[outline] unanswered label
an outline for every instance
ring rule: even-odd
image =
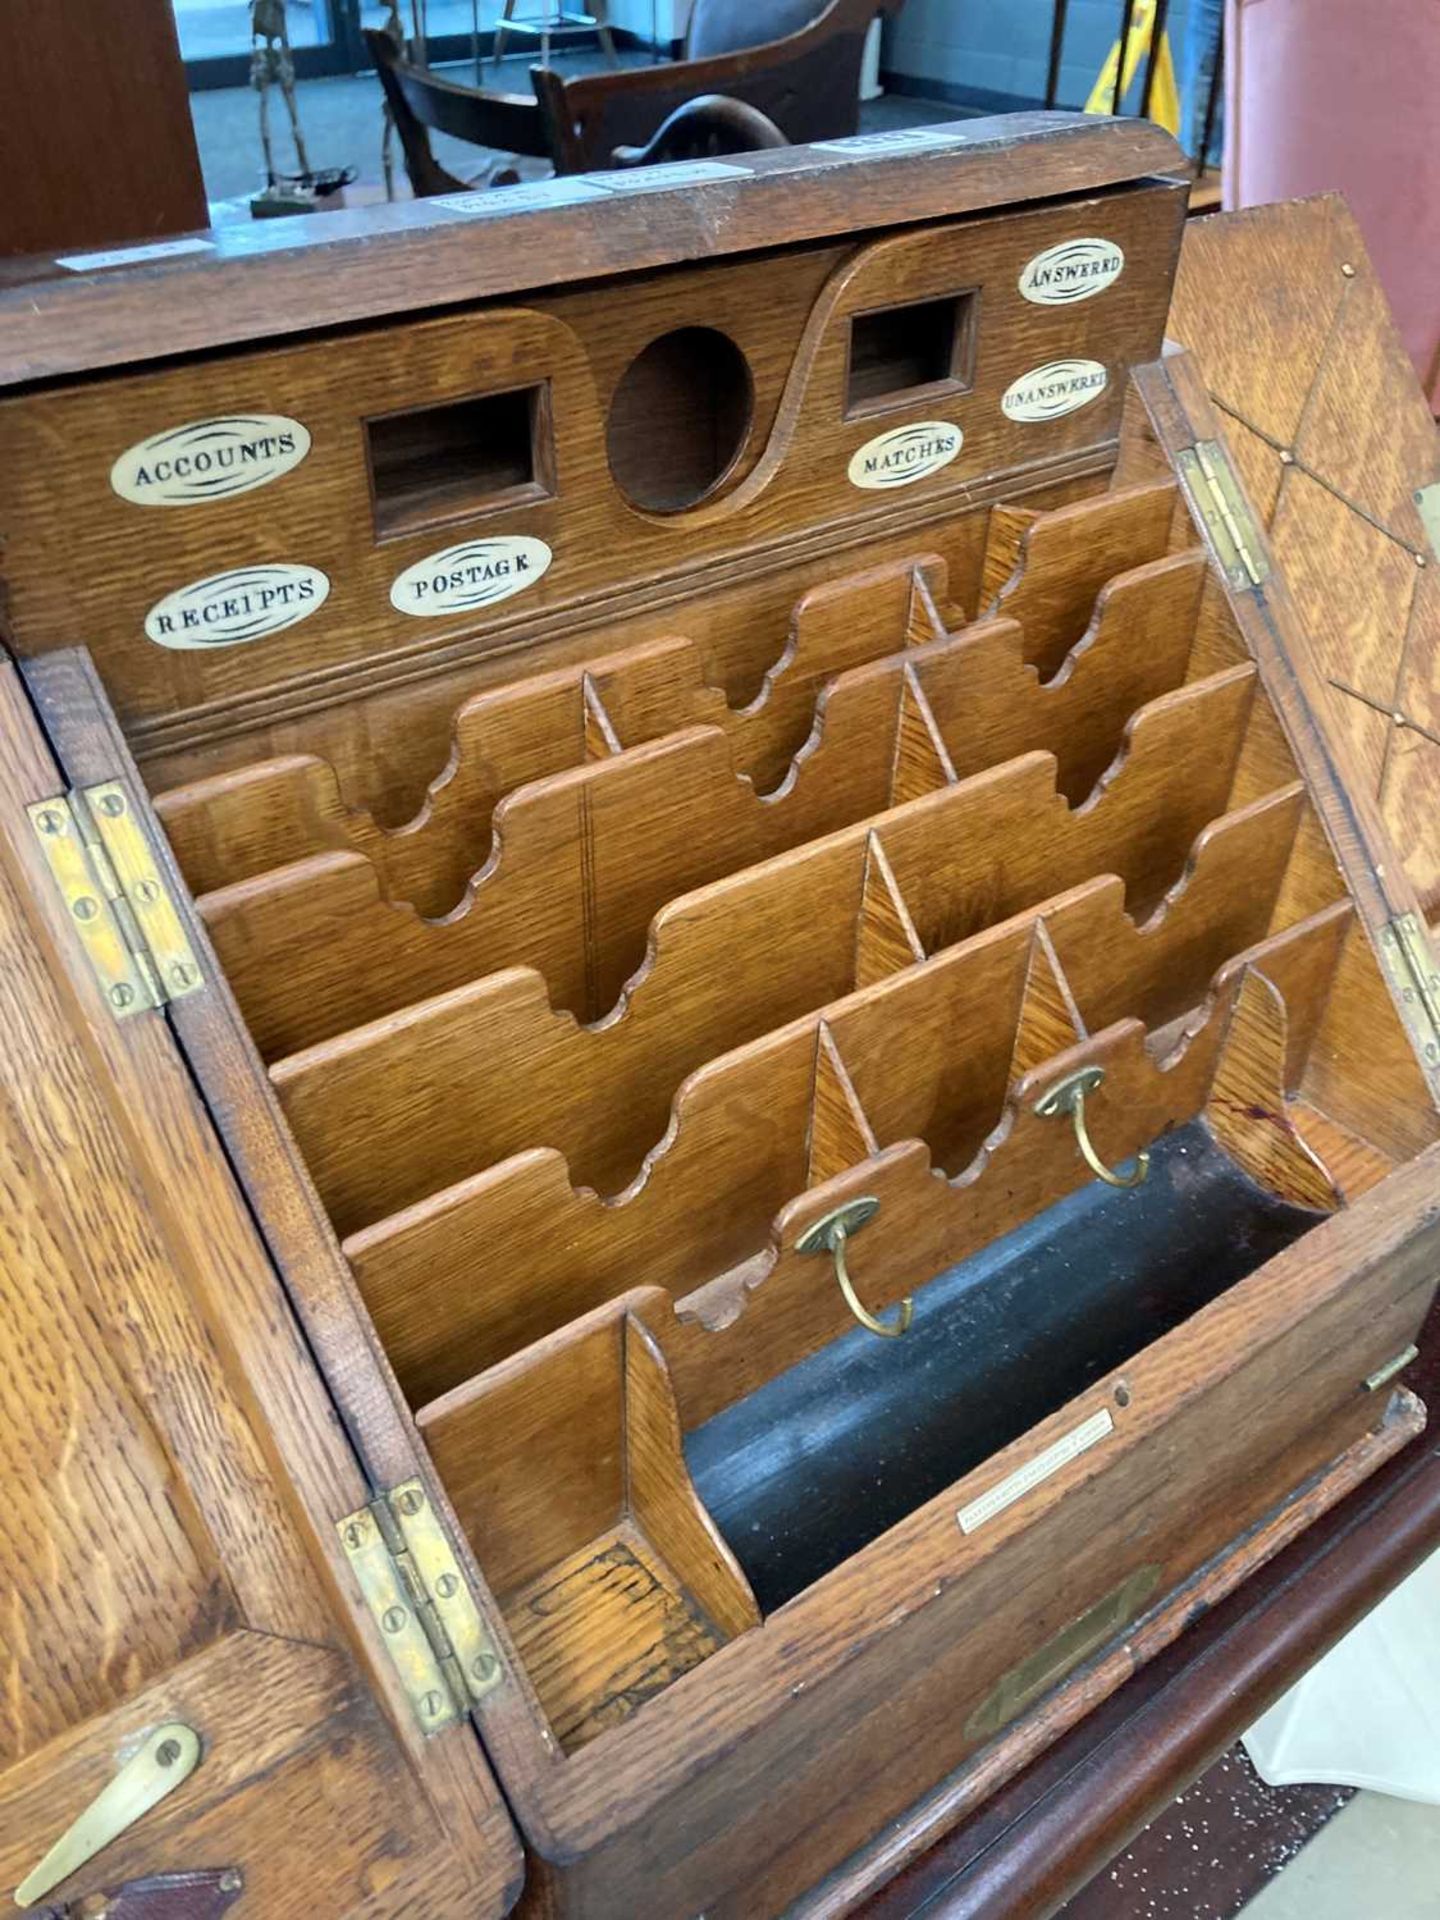
[[[239,568],[202,579],[172,592],[153,606],[145,617],[144,630],[150,641],[174,650],[196,650],[246,644],[279,632],[309,617],[325,602],[331,586],[327,576],[317,569],[299,564],[273,563]]]
[[[864,158],[877,153],[934,149],[965,145],[971,138],[963,132],[927,127],[918,127],[851,136],[834,140],[811,143],[814,151],[823,152],[845,158]]]
[[[1017,280],[1020,293],[1030,302],[1045,305],[1067,305],[1090,299],[1114,284],[1124,270],[1125,256],[1118,243],[1099,237],[1083,237],[1059,243],[1032,257]]]
[[[1021,422],[1044,422],[1075,412],[1099,398],[1108,384],[1108,373],[1103,364],[1087,359],[1067,359],[1049,363],[1021,376],[1007,390],[1002,399],[1002,410],[1008,418]]]
[[[1114,1421],[1107,1408],[1096,1413],[1010,1475],[987,1493],[958,1511],[957,1520],[961,1531],[968,1535],[996,1517],[1082,1454],[1114,1432]]]
[[[424,199],[424,211],[437,209],[464,215],[495,215],[530,209],[551,208],[604,197],[599,186],[583,178],[561,177],[541,181]]]
[[[500,536],[473,540],[435,552],[410,566],[397,576],[391,587],[390,601],[398,611],[412,616],[429,617],[475,609],[508,599],[535,585],[550,567],[553,552],[545,542],[529,536]]]
[[[871,491],[910,486],[934,474],[954,460],[963,445],[963,430],[950,422],[927,421],[896,428],[869,441],[857,450],[848,464],[848,478],[854,486]]]
[[[109,483],[117,495],[140,506],[184,506],[232,497],[262,487],[297,467],[310,451],[310,435],[302,423],[282,415],[234,415],[193,422],[153,435],[126,450],[112,465]]]
[[[192,253],[214,251],[214,243],[197,236],[169,241],[151,243],[78,255],[57,257],[56,264],[69,270],[80,272],[140,263]]]

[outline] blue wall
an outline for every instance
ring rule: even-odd
[[[898,18],[888,23],[883,66],[902,89],[979,107],[1008,110],[1043,102],[1052,18],[1051,0],[907,0]],[[1125,0],[1069,0],[1058,105],[1081,108],[1118,33]],[[1167,25],[1178,74],[1186,13],[1186,0],[1171,0]]]

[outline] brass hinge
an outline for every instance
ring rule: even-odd
[[[1408,913],[1386,924],[1380,933],[1380,959],[1410,1035],[1428,1069],[1440,1069],[1440,968],[1431,949],[1426,927],[1418,914]]]
[[[123,783],[113,780],[29,805],[27,811],[57,888],[107,1002],[118,1019],[197,991],[204,981],[173,898],[159,870],[143,826]]]
[[[1202,441],[1178,453],[1179,475],[1221,568],[1231,586],[1240,592],[1262,584],[1270,570],[1259,532],[1227,452],[1220,441]]]
[[[464,1715],[503,1678],[503,1669],[472,1592],[421,1482],[415,1478],[382,1495],[337,1523],[342,1544],[422,1732],[431,1735]]]

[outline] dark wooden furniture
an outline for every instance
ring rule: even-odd
[[[618,149],[643,149],[674,110],[700,95],[724,95],[760,111],[793,143],[853,135],[859,125],[859,84],[866,34],[876,14],[897,12],[904,0],[832,0],[822,8],[813,0],[764,0],[760,5],[734,0],[695,0],[680,62],[570,77],[544,67],[533,69],[534,85],[550,126],[557,171],[568,173],[612,166]]]
[[[427,131],[439,132],[503,155],[550,157],[552,143],[535,99],[523,94],[467,86],[401,57],[387,32],[365,28],[362,36],[389,105],[411,187],[417,197],[461,191],[469,184],[443,167],[433,156]]]
[[[217,235],[171,264],[66,276],[37,261],[1,273],[0,493],[11,666],[0,680],[0,937],[6,948],[5,1553],[40,1694],[0,1754],[0,1853],[14,1883],[148,1735],[193,1729],[200,1765],[56,1896],[202,1868],[258,1912],[838,1914],[959,1871],[934,1845],[1119,1713],[1132,1675],[1156,1670],[1153,1757],[1082,1797],[1083,1863],[1120,1841],[1130,1813],[1205,1757],[1229,1696],[1258,1693],[1434,1537],[1439,1501],[1402,1364],[1433,1296],[1440,1236],[1440,1023],[1427,928],[1439,908],[1429,551],[1413,495],[1437,470],[1363,253],[1330,202],[1204,236],[1205,368],[1161,343],[1198,309],[1171,296],[1186,190],[1174,144],[1146,125],[1039,116],[711,164],[687,193],[665,176],[555,183],[515,206],[331,215],[325,243]],[[1315,1533],[1390,1460],[1398,1479],[1363,1511],[1394,1540],[1338,1562],[1340,1599],[1269,1596],[1207,1693],[1205,1621]],[[1064,1897],[1035,1793],[1001,1913]],[[848,1249],[854,1306],[813,1230],[876,1200]],[[1090,1178],[1077,1113],[1051,1097],[1085,1068],[1091,1150],[1126,1190]],[[1280,256],[1283,296],[1245,291]]]
[[[102,28],[88,0],[48,0],[41,10],[21,0],[0,3],[0,44],[5,48],[0,117],[0,175],[8,184],[0,210],[0,255],[96,248],[127,241],[158,240],[206,224],[206,200],[170,0],[130,0],[106,10]]]

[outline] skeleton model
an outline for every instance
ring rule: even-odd
[[[299,121],[294,84],[295,77],[286,21],[285,0],[251,0],[252,54],[250,80],[259,95],[260,132],[268,183],[274,189],[277,180],[269,123],[269,92],[272,85],[279,85],[288,111],[300,174],[309,175],[310,169]]]

